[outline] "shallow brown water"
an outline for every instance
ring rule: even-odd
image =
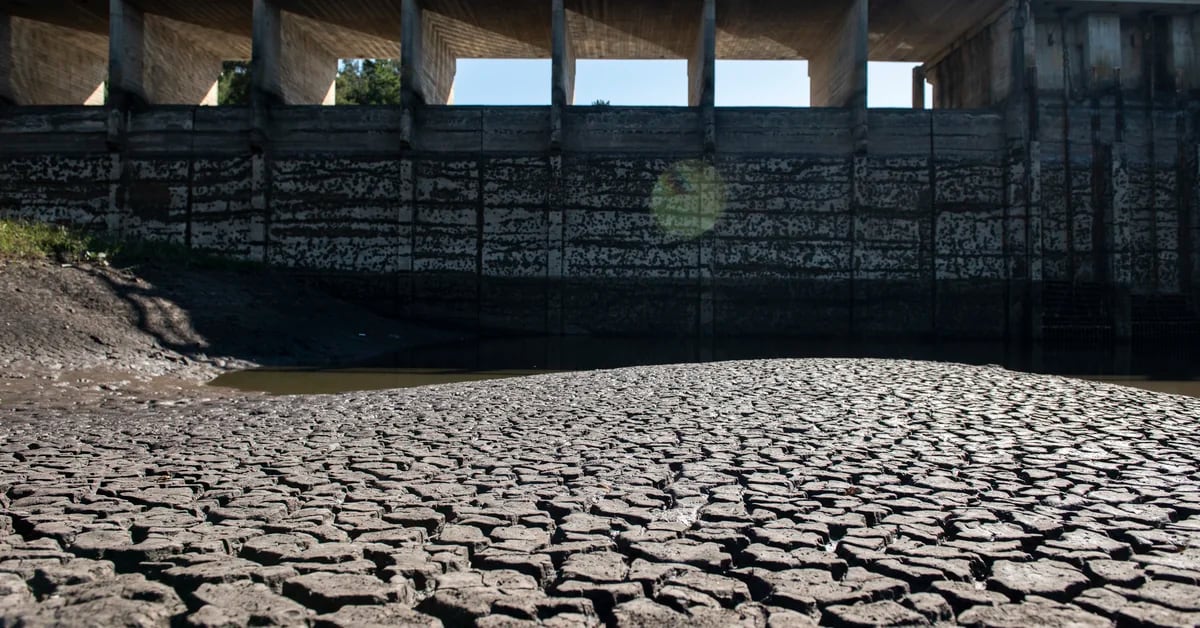
[[[309,394],[333,394],[350,392],[407,388],[443,384],[480,381],[534,375],[544,371],[524,370],[498,370],[476,371],[445,369],[381,369],[275,370],[267,369],[240,371],[222,375],[211,382],[212,386],[232,388],[240,390],[282,395]]]
[[[1016,371],[1060,375],[1200,398],[1200,358],[1185,347],[1098,348],[1094,346],[1018,349],[995,343],[943,343],[856,341],[818,341],[793,338],[708,339],[652,338],[531,337],[484,339],[418,348],[378,357],[359,364],[328,368],[261,369],[232,373],[219,377],[211,385],[272,394],[327,394],[488,380],[555,372],[583,371],[634,366],[754,359],[826,357],[907,359],[975,364],[997,364]]]
[[[1194,397],[1200,398],[1200,380],[1156,380],[1131,376],[1104,376],[1092,377],[1082,376],[1083,379],[1131,387],[1156,392]]]

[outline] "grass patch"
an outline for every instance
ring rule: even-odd
[[[89,237],[61,226],[20,221],[0,220],[0,258],[30,260],[55,259],[77,261],[84,259],[89,252],[91,243]]]
[[[224,258],[207,252],[190,249],[183,245],[165,242],[117,237],[111,234],[89,232],[59,225],[4,219],[0,219],[0,260],[46,260],[62,263],[92,263],[122,267],[132,267],[142,265],[156,265],[214,270],[234,270],[261,268],[263,264]]]

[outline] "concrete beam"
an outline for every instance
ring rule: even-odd
[[[715,0],[702,0],[701,12],[694,50],[688,61],[689,89],[689,106],[710,108],[714,106],[715,100],[716,21]]]
[[[339,58],[321,43],[317,34],[322,27],[320,22],[281,10],[275,0],[254,0],[254,13],[252,67],[252,99],[257,104],[306,104],[333,105],[336,100],[336,80]]]
[[[557,107],[573,105],[574,99],[577,58],[567,19],[563,0],[552,0],[552,104]]]
[[[107,39],[102,35],[0,13],[0,104],[21,105],[42,105],[71,104],[104,105],[104,83],[107,71]]]
[[[1117,87],[1123,60],[1121,19],[1119,14],[1111,13],[1089,13],[1081,18],[1078,26],[1082,42],[1082,68],[1084,75],[1081,82],[1089,92],[1099,92]]]
[[[401,0],[401,82],[403,103],[446,104],[451,101],[457,60],[441,33],[426,18],[426,13],[419,0]]]
[[[869,33],[868,0],[850,0],[825,44],[809,63],[809,71],[811,79],[811,103],[813,107],[835,107],[866,108],[867,96],[867,68],[869,44]]]

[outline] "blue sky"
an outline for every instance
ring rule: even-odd
[[[606,100],[615,105],[652,105],[685,106],[687,102],[687,62],[682,60],[656,61],[580,60],[576,72],[576,104],[589,104],[598,99]],[[455,84],[455,103],[465,105],[481,104],[502,105],[544,105],[550,102],[550,60],[497,60],[459,59]],[[716,106],[809,106],[809,81],[806,61],[728,61],[718,60],[716,71]],[[911,107],[911,71],[916,63],[873,63],[869,65],[868,101],[871,107]]]

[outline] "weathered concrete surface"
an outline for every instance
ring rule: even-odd
[[[107,71],[107,40],[104,35],[84,30],[67,28],[54,24],[21,18],[0,12],[0,105],[46,105],[53,104],[104,105],[104,83]]]
[[[407,111],[400,107],[336,108],[274,107],[264,128],[271,150],[251,153],[252,115],[248,108],[163,108],[129,114],[119,125],[102,110],[13,108],[0,113],[0,216],[77,224],[312,272],[350,274],[376,285],[368,291],[381,307],[394,312],[551,334],[579,331],[635,333],[915,334],[1004,338],[1041,325],[1030,298],[1047,282],[1072,282],[1148,296],[1175,295],[1186,306],[1197,285],[1195,200],[1200,194],[1195,130],[1187,110],[1072,107],[1040,109],[1043,124],[1028,156],[1007,151],[1006,114],[998,111],[866,111],[866,127],[854,128],[855,112],[843,109],[716,109],[708,127],[704,108],[424,107],[412,112],[410,146],[401,147]],[[1097,308],[1096,326],[1113,326],[1115,308]],[[714,153],[704,156],[710,127]]]
[[[330,48],[329,33],[322,33],[323,24],[280,9],[279,3],[269,0],[261,0],[254,3],[255,15],[255,29],[252,71],[254,99],[264,104],[314,104],[333,105],[336,100],[336,78],[340,57]],[[393,57],[397,50],[385,55]]]
[[[580,58],[639,59],[669,58],[686,59],[692,51],[702,0],[665,0],[652,5],[628,0],[567,0],[571,28],[580,41]],[[830,26],[850,0],[800,4],[775,0],[733,2],[719,1],[717,43],[721,58],[746,59],[807,59],[822,47]],[[446,33],[453,55],[459,58],[549,58],[551,1],[529,0],[502,2],[494,0],[422,0],[440,31]],[[877,1],[872,8],[872,59],[919,62],[952,44],[962,33],[994,12],[1004,0],[947,3],[936,0],[909,0],[902,6]],[[349,33],[348,49],[358,47],[370,39],[398,40],[403,27],[402,3],[391,0],[278,0],[279,7],[325,23]],[[253,3],[240,0],[212,0],[202,3],[181,3],[170,0],[146,0],[138,4],[147,12],[243,35],[249,35]],[[87,0],[79,3],[42,2],[36,3],[6,2],[0,8],[26,17],[103,33],[109,0]]]
[[[863,330],[930,330],[936,308],[944,308],[941,329],[989,337],[1004,335],[1009,266],[1026,262],[1025,211],[1004,195],[1002,116],[989,112],[871,112],[871,155],[852,161],[848,113],[840,110],[716,110],[715,154],[710,163],[698,159],[705,140],[697,110],[562,108],[561,155],[549,154],[550,108],[428,108],[417,111],[412,150],[400,149],[401,108],[323,109],[281,107],[271,110],[271,151],[247,154],[250,111],[231,107],[131,113],[122,154],[108,152],[108,119],[71,112],[12,111],[0,151],[0,215],[95,226],[294,269],[353,273],[378,278],[374,299],[403,313],[480,320],[486,325],[559,333],[572,330],[693,333],[823,333],[845,330],[853,317]],[[936,304],[933,286],[940,281],[944,298],[957,299],[954,282],[965,282],[981,312]],[[879,296],[866,308],[854,303],[853,283],[862,297]]]
[[[907,625],[942,622],[992,626],[1036,623],[1194,625],[1200,611],[1200,445],[1196,422],[1200,401],[993,368],[883,361],[813,360],[642,368],[336,397],[205,402],[149,407],[118,399],[81,414],[0,411],[0,624],[139,620],[142,625],[347,624],[386,620],[415,625],[537,625],[809,625]]]
[[[118,107],[147,104],[163,104],[218,105],[217,81],[222,69],[222,60],[245,58],[250,55],[250,39],[143,12],[128,1],[114,2],[111,18],[109,46],[108,103]]]

